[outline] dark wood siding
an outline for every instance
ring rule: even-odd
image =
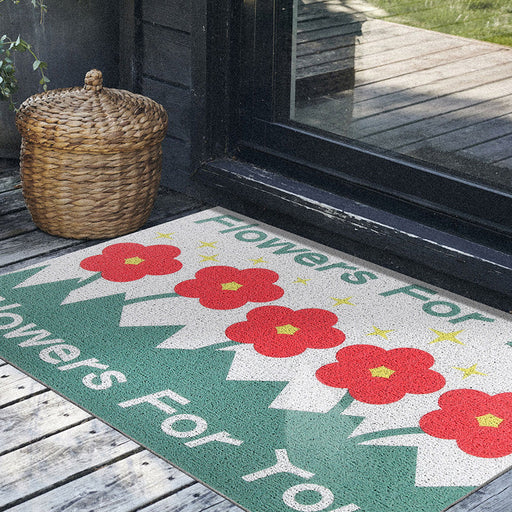
[[[198,18],[202,16],[206,19],[206,12],[201,11],[202,0],[140,0],[135,5],[135,23],[140,45],[136,50],[138,66],[138,76],[135,81],[138,91],[162,104],[169,114],[169,129],[163,144],[164,153],[162,183],[177,190],[193,193],[194,187],[189,178],[201,159],[199,139],[193,120],[197,115],[197,108],[203,108],[203,102],[197,100],[203,96],[202,86],[197,83],[198,54],[204,55],[201,34],[197,37]]]

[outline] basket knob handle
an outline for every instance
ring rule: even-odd
[[[103,79],[101,71],[96,69],[88,71],[85,77],[84,85],[84,89],[89,91],[96,92],[100,92],[103,87]]]

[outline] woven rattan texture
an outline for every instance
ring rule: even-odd
[[[24,197],[35,224],[48,233],[68,238],[91,239],[116,237],[136,230],[147,221],[155,200],[160,179],[161,159],[161,145],[153,145],[142,151],[118,154],[106,154],[98,161],[98,154],[72,154],[62,155],[50,149],[23,141],[22,146],[21,171]],[[69,172],[62,171],[69,168]]]
[[[99,153],[129,151],[144,147],[149,143],[162,142],[167,129],[167,115],[163,107],[149,98],[123,90],[102,87],[101,72],[94,70],[86,75],[85,86],[65,89],[57,89],[32,96],[21,105],[16,117],[16,123],[19,131],[25,140],[62,150],[84,153]]]
[[[24,102],[17,114],[17,126],[22,136],[21,167],[23,191],[27,206],[36,225],[48,233],[71,238],[106,238],[118,236],[136,230],[146,222],[156,197],[161,171],[161,144],[167,129],[167,114],[161,105],[146,97],[121,90],[103,88],[101,72],[94,70],[87,73],[84,88],[59,89],[33,96]]]

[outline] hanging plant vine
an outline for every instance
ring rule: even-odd
[[[45,72],[47,68],[47,64],[39,58],[30,44],[18,35],[16,39],[11,38],[6,34],[0,35],[0,101],[9,101],[9,106],[11,110],[15,110],[15,104],[13,100],[13,96],[18,87],[14,58],[15,52],[22,53],[27,52],[32,56],[33,60],[32,68],[39,73],[39,82],[45,92],[47,89],[47,85],[50,81]],[[29,0],[33,7],[40,10],[40,23],[43,23],[44,15],[47,11],[47,7],[42,0]],[[10,0],[15,4],[19,4],[20,0]],[[0,5],[4,0],[0,0]]]

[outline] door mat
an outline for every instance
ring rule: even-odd
[[[0,356],[251,512],[410,512],[439,512],[512,465],[512,323],[508,315],[217,207],[0,277]]]

